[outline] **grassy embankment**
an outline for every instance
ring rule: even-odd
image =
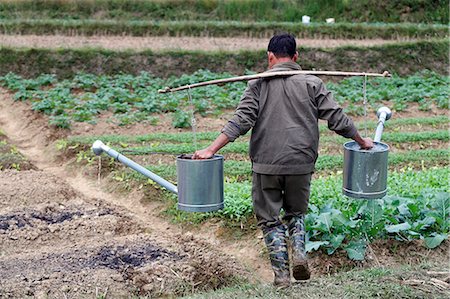
[[[163,77],[192,73],[199,69],[208,69],[214,72],[230,72],[236,74],[241,74],[250,69],[254,71],[263,71],[266,67],[266,51],[216,52],[190,51],[172,51],[154,52],[149,50],[140,52],[130,51],[114,51],[99,49],[31,49],[2,47],[0,51],[0,75],[12,72],[28,77],[35,77],[43,73],[53,73],[62,78],[72,77],[79,72],[98,74],[115,74],[119,72],[133,74],[137,74],[142,71],[148,71],[157,76]],[[427,69],[443,74],[447,74],[449,43],[445,40],[434,40],[430,41],[409,42],[371,47],[357,47],[349,46],[331,49],[311,48],[299,48],[300,56],[299,61],[304,69],[329,70],[345,70],[381,72],[385,70],[402,75],[410,74]]]
[[[41,18],[103,19],[150,20],[240,20],[253,22],[258,21],[279,21],[298,22],[304,14],[311,16],[313,21],[325,22],[325,18],[334,17],[339,22],[397,22],[438,23],[447,24],[449,20],[448,2],[443,0],[424,1],[418,0],[385,1],[375,0],[308,0],[304,1],[278,0],[261,1],[255,0],[203,0],[199,1],[189,0],[171,0],[167,1],[157,0],[148,1],[140,0],[100,0],[96,1],[86,0],[36,0],[21,0],[17,1],[4,0],[0,2],[0,18],[28,18],[32,19]]]
[[[314,23],[307,25],[297,22],[263,22],[217,21],[148,21],[94,20],[31,19],[0,20],[0,33],[6,34],[65,35],[83,35],[87,36],[96,35],[164,36],[195,36],[218,37],[248,37],[269,38],[276,32],[290,32],[298,38],[331,39],[383,39],[390,40],[405,39],[444,38],[448,36],[448,25],[432,25],[407,23],[403,24],[399,23],[392,24],[342,23],[330,24]]]

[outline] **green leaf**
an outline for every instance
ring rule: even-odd
[[[450,194],[446,192],[440,192],[435,195],[434,201],[432,203],[432,207],[437,210],[436,211],[436,216],[440,217],[437,219],[439,223],[442,223],[442,229],[446,231],[448,224],[448,218],[450,210]]]
[[[448,235],[446,234],[437,234],[434,236],[425,238],[424,240],[427,248],[432,249],[438,247],[444,240],[448,238]]]
[[[416,230],[424,230],[428,228],[429,226],[433,225],[436,221],[436,219],[435,218],[431,216],[428,216],[423,219],[415,222],[413,225],[413,229]]]
[[[335,247],[333,248],[338,248],[342,243],[345,237],[345,236],[341,234],[339,235],[333,236],[330,240],[331,246]]]
[[[379,222],[382,221],[384,217],[382,208],[379,202],[375,200],[370,200],[367,205],[366,211],[369,220],[370,220],[372,228],[374,226]]]
[[[420,214],[421,209],[420,208],[418,204],[414,203],[408,203],[407,205],[409,209],[413,216],[414,217],[418,217]]]
[[[330,245],[333,247],[327,249],[327,253],[330,255],[334,253],[337,248],[339,248],[345,238],[346,237],[342,234],[338,234],[340,235],[333,236],[330,240]]]
[[[353,241],[348,244],[345,249],[347,253],[349,258],[353,260],[357,260],[359,261],[364,260],[366,248],[366,244],[364,240],[359,240],[357,241]]]
[[[318,219],[321,223],[325,225],[329,233],[331,233],[331,224],[332,226],[331,214],[330,212],[326,212],[319,215]]]
[[[306,252],[310,252],[316,250],[320,248],[320,246],[324,245],[328,245],[330,243],[327,241],[310,241],[306,243],[305,248]]]
[[[395,225],[389,225],[385,226],[386,231],[390,233],[397,233],[401,231],[407,230],[411,228],[411,225],[409,223],[405,222],[406,223],[403,223]]]
[[[399,211],[401,215],[409,217],[411,216],[411,213],[407,205],[406,204],[402,204],[398,207],[398,211]]]

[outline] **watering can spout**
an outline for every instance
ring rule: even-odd
[[[391,118],[392,114],[391,110],[387,107],[382,107],[378,109],[377,114],[378,120],[379,118],[378,123],[375,134],[374,141],[375,142],[379,142],[381,141],[381,137],[384,127],[384,123]]]
[[[99,140],[97,140],[93,143],[92,148],[93,152],[98,156],[102,154],[104,151],[107,152],[109,148],[103,142]]]
[[[164,179],[135,162],[119,153],[113,149],[106,145],[100,140],[97,140],[93,143],[92,148],[93,152],[97,155],[101,155],[104,152],[116,160],[138,172],[142,174],[161,186],[165,188],[169,191],[173,193],[178,194],[178,190],[176,186]]]

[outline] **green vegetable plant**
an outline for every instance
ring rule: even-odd
[[[119,74],[112,76],[79,73],[71,79],[58,80],[55,75],[42,75],[32,79],[25,79],[12,73],[0,77],[0,85],[14,92],[14,100],[31,101],[33,110],[52,116],[52,124],[65,128],[70,128],[70,122],[95,122],[99,114],[108,111],[112,112],[119,125],[132,124],[136,122],[148,121],[148,115],[160,113],[173,113],[173,127],[190,128],[189,115],[192,111],[200,116],[217,115],[226,109],[235,109],[246,86],[245,82],[238,82],[221,86],[212,86],[190,90],[192,102],[186,92],[178,92],[161,95],[158,90],[167,86],[177,86],[233,76],[227,73],[216,73],[206,70],[199,70],[193,74],[165,79],[157,78],[143,71],[139,75]],[[369,105],[369,113],[375,112],[382,101],[389,101],[394,110],[399,111],[407,109],[409,103],[418,103],[420,109],[427,110],[434,104],[441,109],[448,109],[449,91],[447,87],[450,83],[449,78],[429,71],[424,71],[408,77],[395,76],[390,79],[370,79],[367,86],[367,97]],[[362,78],[354,77],[335,83],[327,83],[328,88],[333,91],[337,101],[343,105],[348,113],[354,115],[362,115],[364,111],[362,104]],[[60,121],[59,114],[68,117],[70,121]]]

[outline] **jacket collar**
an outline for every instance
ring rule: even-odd
[[[297,70],[301,70],[301,66],[296,63],[291,61],[289,62],[284,62],[275,64],[271,69],[267,70],[267,72],[271,72],[286,71]]]

